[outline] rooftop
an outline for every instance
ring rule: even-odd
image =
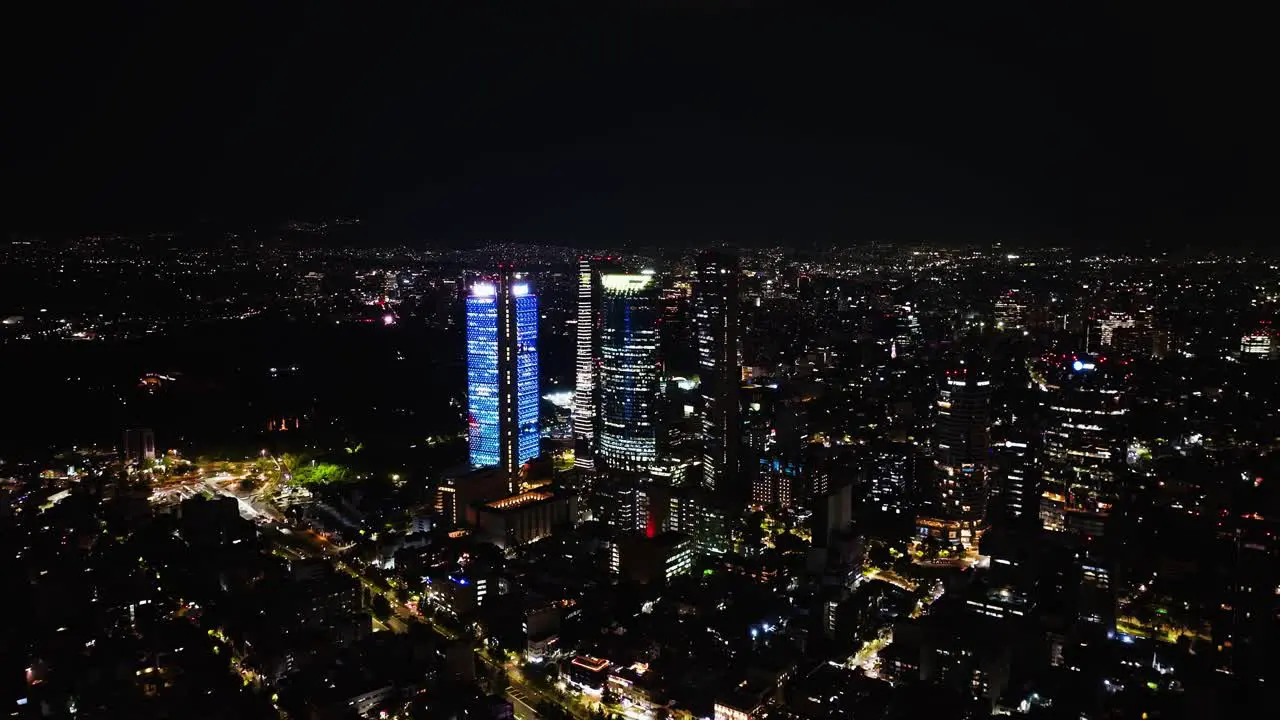
[[[529,491],[490,502],[485,504],[485,507],[494,510],[510,510],[528,505],[553,499],[555,494],[548,492]]]

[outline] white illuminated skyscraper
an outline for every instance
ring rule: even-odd
[[[612,258],[582,256],[578,262],[578,297],[575,354],[575,390],[572,411],[572,418],[575,452],[575,468],[593,469],[598,440],[600,378],[601,364],[601,334],[603,323],[601,274],[615,265]]]

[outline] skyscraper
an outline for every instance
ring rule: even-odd
[[[873,447],[868,454],[866,504],[872,512],[885,516],[900,516],[910,511],[911,502],[911,484],[915,461],[910,445],[904,444],[883,443]]]
[[[124,453],[125,461],[131,463],[140,462],[144,460],[151,460],[155,458],[155,443],[153,430],[146,428],[132,428],[124,431]]]
[[[471,464],[476,467],[499,466],[513,478],[522,464],[539,455],[539,369],[537,343],[538,301],[527,281],[505,268],[496,280],[484,280],[473,285],[466,301],[469,444]]]
[[[578,262],[578,297],[575,360],[575,390],[572,413],[575,454],[575,467],[587,469],[593,468],[597,445],[601,358],[601,332],[603,324],[601,273],[615,266],[612,258],[581,256]]]
[[[1056,365],[1038,368],[1033,378],[1042,391],[1041,404],[1046,423],[1043,436],[1040,517],[1043,529],[1097,536],[1103,534],[1105,522],[1117,497],[1116,476],[1123,459],[1120,431],[1127,410],[1119,378],[1108,371],[1104,360],[1086,356],[1069,356]]]
[[[601,275],[602,302],[601,357],[599,400],[600,423],[597,454],[609,467],[644,471],[657,460],[658,374],[658,295],[652,272],[638,274],[605,273]]]
[[[980,535],[986,512],[988,490],[987,476],[990,435],[989,413],[991,392],[990,380],[974,366],[962,363],[958,368],[947,371],[936,402],[937,412],[934,431],[934,477],[930,495],[918,520],[920,532],[947,542],[973,544]]]
[[[694,291],[694,308],[698,356],[703,403],[702,430],[704,444],[703,485],[712,490],[725,490],[738,479],[741,432],[738,394],[741,378],[739,359],[739,288],[740,272],[737,258],[727,253],[708,251],[698,255]]]
[[[1035,517],[1038,512],[1039,494],[1034,492],[1039,479],[1034,476],[1034,457],[1028,438],[1019,434],[994,444],[993,449],[993,459],[999,470],[998,486],[992,494],[998,495],[1005,517],[1015,522],[1021,522],[1024,517]]]

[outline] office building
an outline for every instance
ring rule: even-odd
[[[577,656],[571,661],[568,671],[568,682],[573,685],[596,692],[601,692],[607,682],[610,664],[607,660],[588,656]]]
[[[155,443],[153,430],[146,428],[125,429],[123,439],[125,463],[136,463],[145,460],[153,460],[155,456]]]
[[[750,500],[751,505],[766,508],[770,507],[791,508],[805,499],[803,484],[803,465],[798,461],[785,462],[777,458],[761,458],[757,472],[753,475]]]
[[[1280,344],[1275,341],[1275,332],[1268,321],[1259,324],[1256,328],[1242,336],[1240,344],[1240,354],[1245,357],[1252,358],[1268,358],[1275,357],[1280,349]]]
[[[1034,462],[1028,438],[1022,437],[1012,437],[995,444],[993,448],[993,459],[999,471],[999,486],[997,490],[1002,508],[1006,517],[1017,521],[1029,516],[1034,517],[1038,511],[1039,494],[1035,492],[1037,479],[1034,475]]]
[[[895,308],[892,316],[892,335],[890,351],[891,359],[909,356],[915,352],[921,342],[922,334],[918,314],[918,308],[909,303],[905,303]]]
[[[466,300],[466,327],[470,461],[473,467],[498,466],[510,476],[515,476],[521,465],[539,454],[538,304],[528,282],[509,270],[503,270],[498,279],[475,282]]]
[[[483,575],[458,572],[451,574],[437,574],[425,578],[424,596],[431,605],[455,618],[467,616],[485,602],[490,593],[490,578]]]
[[[437,486],[433,505],[435,511],[447,525],[457,527],[463,525],[467,520],[467,509],[476,504],[495,500],[512,495],[515,491],[515,478],[495,466],[471,471],[462,475],[445,477]]]
[[[1117,497],[1116,476],[1124,457],[1120,433],[1127,408],[1119,380],[1101,359],[1087,356],[1068,356],[1055,363],[1037,369],[1036,381],[1041,391],[1042,415],[1046,418],[1041,466],[1040,518],[1043,529],[1095,536],[1103,534],[1105,522]]]
[[[306,274],[300,281],[300,294],[304,297],[311,299],[315,299],[321,296],[323,289],[324,277],[323,273],[313,271]]]
[[[690,537],[674,532],[663,532],[655,535],[630,535],[622,537],[612,547],[611,565],[617,573],[631,582],[639,584],[665,583],[678,575],[690,572],[694,557],[694,543]]]
[[[600,372],[602,367],[601,346],[603,317],[601,274],[616,269],[617,262],[612,257],[583,256],[578,259],[578,277],[575,355],[575,388],[572,411],[575,457],[575,467],[586,469],[594,468],[599,419]]]
[[[865,495],[867,506],[873,513],[886,516],[898,516],[906,514],[912,510],[911,493],[911,480],[913,476],[915,457],[909,444],[884,443],[876,446],[869,452],[866,469],[866,490]]]
[[[696,374],[698,365],[697,348],[692,305],[692,283],[688,277],[666,277],[661,292],[660,358],[665,376],[669,379],[679,376]]]
[[[666,509],[660,525],[664,531],[680,533],[693,539],[695,555],[699,557],[718,556],[726,554],[730,549],[730,514],[723,502],[723,498],[698,486],[689,486],[669,489],[664,502],[654,501],[652,508],[655,516],[659,508]]]
[[[537,541],[550,535],[559,528],[572,526],[577,516],[576,496],[542,491],[530,491],[482,504],[468,509],[478,536],[502,548],[509,548]]]
[[[703,466],[703,484],[710,490],[725,490],[738,479],[741,430],[738,393],[741,377],[739,358],[740,317],[739,304],[739,283],[741,275],[737,258],[727,253],[708,251],[698,255],[693,299],[703,408],[701,422],[704,447]]]
[[[1025,307],[1017,290],[1010,290],[996,300],[994,306],[994,317],[996,328],[1003,331],[1019,330],[1024,328]]]
[[[600,474],[591,494],[589,502],[592,519],[612,528],[619,534],[652,532],[652,516],[650,512],[650,478],[643,474],[627,471],[610,471]]]
[[[817,496],[810,501],[812,512],[810,517],[812,537],[813,548],[825,548],[851,529],[853,521],[853,501],[852,484],[842,483]]]
[[[1111,347],[1117,329],[1135,329],[1135,318],[1128,313],[1120,312],[1109,312],[1099,322],[1100,343],[1102,347]]]
[[[658,299],[652,273],[631,274],[607,273],[601,276],[603,319],[601,334],[600,407],[600,425],[597,457],[611,468],[646,471],[657,459],[658,420]]]
[[[988,497],[987,476],[990,442],[990,381],[974,364],[962,362],[958,367],[947,371],[936,402],[937,413],[934,430],[934,474],[929,494],[926,498],[917,522],[919,532],[949,543],[976,544],[985,520]]]

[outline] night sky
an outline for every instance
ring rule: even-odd
[[[1050,242],[1267,246],[1276,233],[1276,159],[1268,40],[1256,19],[1050,11],[885,18],[818,16],[703,2],[694,10],[575,12],[560,16],[454,15],[378,16],[311,9],[252,15],[194,14],[181,2],[149,14],[62,7],[60,15],[12,24],[5,122],[16,124],[3,151],[14,227],[28,231],[132,229],[359,214],[380,243],[542,241],[573,244],[725,242],[806,245],[870,241]]]

